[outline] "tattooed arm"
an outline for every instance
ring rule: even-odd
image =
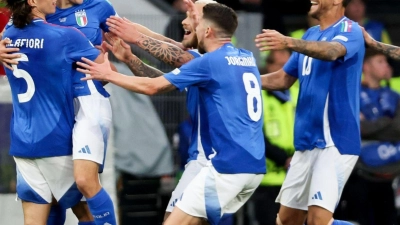
[[[344,56],[347,51],[345,47],[340,43],[333,41],[334,42],[318,41],[307,41],[300,39],[288,38],[287,43],[288,48],[292,50],[303,54],[313,58],[323,60],[330,61],[334,61],[339,58]]]
[[[384,54],[389,57],[395,60],[400,60],[400,47],[388,44],[387,44],[377,41],[370,36],[363,27],[361,27],[365,41],[366,45],[370,48],[374,50]]]
[[[153,78],[161,76],[165,74],[159,70],[144,63],[137,57],[135,55],[131,54],[131,55],[125,62],[125,63],[133,73],[135,75],[141,77],[148,77]]]
[[[345,55],[347,51],[345,47],[341,43],[333,41],[334,42],[320,41],[306,41],[301,39],[297,39],[285,36],[274,30],[265,30],[264,28],[263,33],[257,35],[255,41],[257,46],[261,51],[272,50],[276,50],[288,48],[292,50],[314,58],[322,60],[333,61]]]
[[[174,45],[182,49],[185,49],[182,44],[182,43],[176,41],[170,38],[164,36],[158,33],[152,31],[146,27],[140,24],[134,23],[135,26],[137,30],[143,34],[160,41],[166,42]]]
[[[183,50],[176,46],[166,42],[160,41],[145,35],[141,33],[140,37],[133,43],[143,49],[158,59],[172,66],[179,67],[193,59],[194,59],[194,56],[188,52]]]
[[[166,63],[174,66],[179,67],[194,58],[190,53],[183,50],[179,47],[170,43],[158,40],[140,32],[138,30],[134,24],[128,20],[113,16],[109,17],[106,23],[109,27],[110,32],[114,34],[119,37],[126,42],[134,44],[145,50],[158,59]]]
[[[110,50],[114,55],[117,59],[123,62],[127,65],[134,75],[142,77],[150,77],[152,78],[162,76],[164,73],[155,68],[147,65],[140,60],[139,58],[132,54],[131,47],[120,38],[110,33],[105,33],[105,39],[109,42],[103,42],[102,47],[105,51]]]

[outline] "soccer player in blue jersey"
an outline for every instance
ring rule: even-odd
[[[10,40],[10,47],[18,48],[18,53],[21,57],[17,59],[19,65],[12,65],[12,69],[6,69],[12,92],[14,109],[11,121],[11,139],[10,154],[14,156],[17,167],[17,193],[22,202],[25,224],[45,224],[50,210],[50,204],[54,197],[63,208],[67,208],[77,205],[82,197],[75,183],[73,172],[72,149],[72,135],[74,123],[74,115],[72,77],[76,73],[73,66],[80,57],[85,56],[99,62],[103,60],[100,53],[83,34],[75,29],[56,26],[46,22],[45,16],[55,12],[55,0],[6,0],[7,6],[13,13],[13,22],[4,33],[4,39]],[[89,224],[80,218],[80,224]]]
[[[282,35],[274,30],[265,30],[256,37],[256,44],[261,50],[290,49],[294,52],[289,60],[281,70],[261,76],[263,89],[272,90],[287,89],[298,79],[300,83],[300,87],[294,127],[294,143],[296,151],[292,159],[288,173],[277,199],[281,205],[277,219],[277,225],[302,225],[306,219],[308,225],[346,225],[351,223],[333,219],[333,213],[338,203],[345,184],[354,167],[360,153],[359,99],[362,65],[365,52],[364,41],[360,26],[343,15],[349,0],[316,0],[311,2],[311,8],[308,14],[318,20],[320,25],[309,28],[302,39],[296,39]]]
[[[145,27],[127,21],[117,17],[108,20],[112,33],[106,33],[106,38],[109,43],[104,43],[106,49],[111,50],[118,59],[126,64],[136,76],[160,77],[164,73],[145,64],[131,52],[130,46],[114,34],[116,34],[146,50],[152,55],[169,64],[180,67],[185,63],[193,59],[202,56],[196,49],[198,45],[194,27],[197,26],[194,21],[205,5],[218,3],[216,1],[206,0],[199,0],[194,4],[190,1],[186,3],[191,3],[188,8],[187,17],[181,22],[185,31],[186,31],[181,44],[177,44],[165,37],[155,33]],[[189,157],[183,174],[173,192],[167,207],[164,219],[167,219],[184,190],[191,181],[207,163],[208,157],[212,152],[208,130],[206,113],[203,105],[199,105],[198,87],[187,87],[187,107],[193,127],[191,134],[191,143],[188,150]],[[223,38],[218,41],[224,43],[230,40],[229,38]],[[195,49],[193,50],[183,51],[180,47],[181,45],[186,49]],[[229,221],[232,218],[226,218],[225,221]],[[159,53],[164,51],[164,55]],[[170,42],[172,45],[164,42]],[[144,43],[149,43],[148,46]]]
[[[73,134],[73,146],[74,174],[78,189],[83,193],[96,223],[102,224],[105,222],[116,224],[113,205],[111,198],[101,186],[98,175],[98,171],[102,172],[108,136],[111,123],[111,107],[108,99],[109,95],[102,85],[100,81],[88,82],[83,82],[79,79],[86,75],[76,72],[74,78],[74,90],[75,122]],[[102,41],[102,31],[109,31],[105,20],[112,15],[117,15],[111,4],[105,0],[58,0],[56,12],[46,17],[47,21],[56,24],[75,27],[82,31],[94,45],[100,45]],[[48,224],[61,223],[65,220],[65,209],[61,209],[58,205],[53,205],[50,214]],[[5,55],[0,57],[2,61],[13,63],[16,61],[6,59],[15,57]],[[91,110],[96,107],[100,110]],[[101,216],[105,214],[109,216]]]
[[[89,208],[94,218],[95,223],[102,225],[107,222],[111,224],[116,224],[114,209],[112,200],[108,193],[103,189],[100,183],[98,173],[102,172],[106,153],[107,144],[112,117],[111,112],[111,106],[109,100],[109,95],[103,87],[102,83],[98,81],[83,82],[79,79],[86,75],[77,72],[74,77],[74,93],[75,121],[73,133],[73,145],[74,175],[77,186],[86,199]],[[70,26],[78,29],[95,45],[100,45],[102,42],[102,33],[108,31],[108,27],[105,20],[116,13],[109,1],[103,0],[58,0],[56,12],[46,17],[48,22],[64,26]]]
[[[85,63],[78,64],[85,69],[79,69],[79,71],[92,75],[84,79],[96,79],[105,80],[130,90],[148,95],[170,91],[176,88],[183,90],[187,87],[198,87],[200,99],[200,105],[204,105],[208,120],[207,122],[213,153],[207,166],[202,168],[199,173],[186,188],[176,204],[171,214],[164,224],[192,224],[201,223],[205,217],[212,224],[218,224],[224,215],[233,214],[246,202],[260,182],[266,170],[262,129],[262,115],[260,83],[259,73],[252,53],[246,50],[235,48],[231,43],[221,44],[218,39],[223,37],[229,39],[237,28],[237,17],[234,11],[230,8],[220,4],[206,4],[203,9],[203,17],[196,29],[196,33],[198,40],[198,48],[200,53],[209,52],[202,57],[197,58],[177,69],[163,76],[151,79],[139,77],[129,77],[111,71],[105,68],[109,63],[97,64],[87,59],[83,59]]]

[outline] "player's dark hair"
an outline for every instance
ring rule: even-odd
[[[347,5],[352,1],[350,0],[343,0],[342,5],[344,6],[342,7],[347,7]]]
[[[231,8],[223,4],[208,4],[204,6],[203,11],[203,18],[212,22],[221,29],[224,34],[229,36],[230,37],[234,34],[238,25],[238,21],[237,16],[234,10]]]
[[[27,0],[2,0],[2,2],[6,3],[6,7],[11,11],[12,17],[13,25],[18,28],[23,28],[33,20],[33,17],[31,13],[32,11],[32,6],[30,6],[27,2]]]

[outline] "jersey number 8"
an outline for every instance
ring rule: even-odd
[[[256,77],[253,73],[244,73],[243,76],[243,80],[245,89],[247,93],[247,107],[248,113],[251,119],[256,122],[260,120],[262,113],[261,100],[262,102],[261,96],[261,92],[260,88],[259,83]],[[256,100],[256,104],[254,104],[254,100]]]
[[[22,69],[18,69],[17,66],[18,65],[12,65],[13,71],[13,75],[17,78],[21,78],[25,80],[27,84],[27,91],[24,93],[18,94],[18,99],[19,103],[24,103],[30,101],[33,96],[35,92],[35,85],[33,80],[30,74],[26,71]],[[18,61],[29,61],[27,56],[25,54],[21,54],[21,57],[16,59]]]

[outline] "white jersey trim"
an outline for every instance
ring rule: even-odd
[[[326,101],[324,109],[323,126],[324,133],[324,137],[326,144],[325,148],[327,148],[333,146],[334,146],[334,142],[333,142],[330,130],[330,127],[328,114],[329,92],[326,99]]]
[[[206,161],[207,161],[207,158],[206,158],[204,149],[202,143],[200,130],[201,126],[200,115],[200,107],[198,104],[198,133],[197,137],[198,141],[197,144],[197,149],[199,153],[198,152],[197,160]]]

